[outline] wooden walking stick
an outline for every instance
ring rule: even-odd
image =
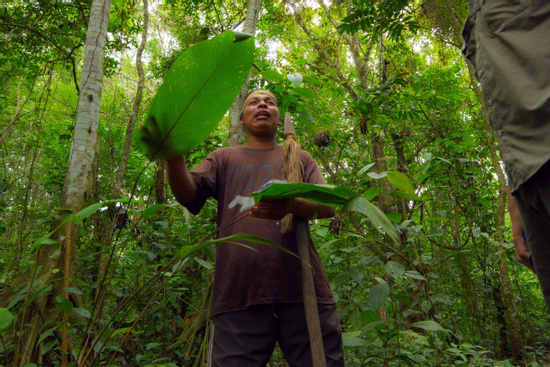
[[[298,254],[301,259],[302,279],[302,286],[306,320],[310,342],[313,363],[313,367],[326,367],[326,363],[315,290],[312,271],[310,266],[309,245],[309,239],[307,233],[307,224],[306,219],[297,217],[293,218],[292,214],[288,214],[284,219],[283,217],[281,232],[286,233],[290,231],[295,227],[296,230]],[[284,126],[285,139],[283,147],[283,161],[285,172],[287,182],[302,182],[303,172],[303,166],[301,162],[300,155],[301,148],[296,139],[294,127],[288,113],[285,113]]]

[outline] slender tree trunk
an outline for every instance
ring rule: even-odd
[[[135,125],[138,118],[145,84],[145,77],[142,60],[143,51],[146,45],[149,21],[148,4],[148,0],[143,0],[143,27],[141,41],[136,53],[136,66],[138,74],[138,83],[133,105],[132,112],[127,127],[124,146],[117,171],[117,173],[111,194],[111,199],[116,199],[120,197],[125,174],[131,150]],[[115,208],[109,208],[107,215],[99,219],[98,231],[96,233],[100,240],[101,246],[98,250],[98,260],[97,273],[98,285],[96,289],[96,298],[99,300],[102,287],[99,283],[105,277],[109,262],[109,258],[106,253],[111,244],[113,232],[113,220],[117,214]],[[99,301],[95,307],[101,311],[103,302]]]
[[[166,201],[166,182],[165,175],[166,165],[165,160],[158,160],[157,163],[157,168],[155,174],[155,184],[154,188],[155,196],[155,204],[164,204]]]
[[[471,271],[467,260],[461,250],[455,251],[455,256],[458,266],[460,270],[460,278],[462,287],[464,291],[468,296],[468,299],[466,300],[469,310],[471,314],[472,330],[481,323],[481,317],[476,287],[475,286],[475,282],[471,276]]]
[[[301,9],[297,2],[288,2],[296,20],[313,44],[320,57],[322,58],[328,67],[334,71],[342,86],[347,92],[351,100],[355,102],[359,102],[358,94],[352,87],[349,80],[345,77],[339,69],[337,62],[333,62],[324,51],[311,30],[307,27],[302,18],[300,13]],[[340,36],[345,40],[348,45],[360,83],[360,94],[367,93],[371,86],[368,82],[369,78],[368,71],[368,62],[373,45],[373,42],[369,43],[366,52],[362,53],[360,46],[359,38],[357,34],[351,35],[345,33]],[[383,136],[379,134],[373,134],[370,136],[369,147],[372,161],[376,163],[376,172],[382,172],[387,170],[387,163],[383,158],[385,157]],[[382,193],[378,196],[378,207],[385,212],[389,211],[393,206],[393,199],[389,194],[391,190],[391,186],[388,181],[383,179],[381,182]],[[358,112],[361,134],[369,136],[368,125],[370,116],[367,116],[363,110]],[[336,30],[339,26],[338,22],[331,15],[330,10],[325,4],[323,0],[318,0],[319,4],[323,9],[327,18]],[[370,249],[376,253],[381,253],[381,248],[375,243]],[[407,265],[405,260],[397,256],[396,261],[403,262],[403,265]],[[380,46],[382,52],[382,39],[380,39]],[[381,60],[383,60],[383,53],[381,53]],[[402,247],[399,245],[397,251]]]
[[[466,259],[460,250],[455,253],[455,257],[460,271],[460,279],[463,290],[468,296],[467,302],[469,310],[473,317],[475,323],[479,322],[480,316],[479,306],[476,287],[475,288],[475,283],[471,277],[471,273]],[[451,195],[453,202],[454,213],[453,230],[453,237],[455,246],[461,246],[462,242],[460,220],[461,216],[459,212],[460,209],[458,201],[458,190],[460,190],[459,186],[454,177],[449,183],[451,191]],[[452,177],[450,173],[448,177]]]
[[[514,358],[521,358],[525,351],[522,335],[523,335],[522,327],[514,300],[513,292],[507,266],[507,260],[504,248],[499,251],[500,258],[499,267],[500,278],[506,307],[507,318],[509,323],[509,335],[512,347]],[[495,147],[493,132],[490,126],[486,113],[483,113],[482,120],[483,118],[484,128],[491,159],[494,168],[497,175],[499,185],[497,203],[497,209],[495,215],[495,241],[500,244],[504,239],[504,229],[506,209],[507,192],[506,187],[506,178],[501,166],[499,157]],[[453,31],[454,43],[458,45],[462,43],[461,35],[462,25],[453,8],[453,4],[451,0],[447,0],[446,6],[450,16]],[[469,72],[471,86],[483,107],[483,111],[486,111],[485,105],[482,93],[475,78],[475,73],[472,65],[465,57],[464,59]]]
[[[61,219],[83,208],[86,203],[88,183],[95,153],[103,77],[103,65],[109,15],[111,0],[95,0],[92,5],[84,55],[80,98],[78,104],[78,111],[64,185],[60,199]],[[61,316],[55,309],[56,303],[55,297],[62,293],[62,288],[68,284],[61,281],[61,277],[76,277],[76,246],[78,231],[77,226],[69,226],[69,234],[65,225],[52,237],[64,245],[60,254],[57,250],[57,245],[45,245],[40,249],[33,269],[38,270],[37,277],[43,276],[40,286],[44,287],[53,284],[52,289],[37,296],[34,302],[26,307],[25,313],[35,316],[30,327],[23,328],[24,336],[20,335],[25,343],[22,354],[20,341],[16,350],[15,366],[23,366],[31,362],[32,356],[38,354],[37,348],[38,330],[48,320]],[[64,272],[54,272],[54,269],[64,269]],[[66,344],[69,349],[71,344],[69,339]],[[29,274],[23,276],[29,279]],[[63,350],[64,354],[69,351]]]
[[[515,304],[513,291],[507,267],[507,258],[505,249],[501,247],[499,250],[500,261],[499,262],[499,272],[506,308],[509,327],[509,335],[513,354],[515,359],[521,359],[525,352],[523,337],[523,332],[518,310]],[[484,127],[492,163],[498,178],[499,185],[497,203],[497,209],[495,215],[495,240],[498,244],[504,242],[504,233],[507,195],[506,180],[505,175],[502,169],[495,146],[493,132],[489,123],[486,113],[483,113]],[[472,85],[478,95],[485,111],[485,105],[482,98],[481,91],[472,81]],[[467,61],[471,79],[473,78],[473,70],[471,64]]]
[[[35,110],[37,115],[42,114],[42,116],[37,116],[38,124],[38,129],[35,133],[37,137],[31,156],[30,161],[31,162],[28,177],[21,216],[18,228],[16,228],[17,246],[15,256],[9,260],[6,272],[18,273],[18,269],[24,247],[24,235],[27,224],[27,219],[29,208],[29,203],[32,197],[32,193],[34,170],[35,165],[39,155],[40,131],[42,127],[43,117],[43,112],[46,108],[47,101],[49,93],[52,81],[53,69],[53,63],[48,72],[48,79],[41,94]],[[33,89],[37,77],[35,76],[30,90],[24,102],[20,103],[19,95],[21,87],[21,79],[18,85],[18,90],[17,111],[9,125],[4,132],[5,134],[12,125],[16,122],[23,108],[28,101]],[[43,99],[45,101],[43,110],[40,108]],[[13,263],[13,270],[10,268]]]
[[[492,288],[492,293],[497,315],[497,319],[498,325],[502,325],[501,326],[498,332],[500,345],[499,348],[502,354],[506,354],[509,353],[507,332],[508,328],[506,320],[506,309],[503,303],[502,295],[500,286],[498,284],[498,278],[493,285]]]
[[[101,91],[103,83],[103,67],[107,30],[111,0],[95,0],[92,5],[91,14],[87,36],[81,84],[81,92],[78,104],[78,110],[71,149],[63,191],[60,202],[60,207],[72,210],[79,210],[85,205],[87,197],[88,176],[92,166],[97,136],[97,131],[101,101]]]
[[[231,120],[228,140],[229,142],[229,146],[236,146],[241,144],[244,140],[244,130],[240,122],[240,116],[245,97],[248,93],[249,83],[251,73],[250,73],[239,94],[233,103],[231,109],[230,118]],[[254,35],[256,32],[258,17],[262,2],[261,0],[249,0],[248,8],[243,30],[244,33],[248,33]]]
[[[356,71],[359,78],[362,93],[367,93],[370,86],[368,82],[368,66],[367,64],[373,45],[372,41],[368,46],[367,51],[362,56],[358,34],[350,35],[345,33],[341,35],[347,43],[350,50]],[[345,81],[344,86],[354,101],[360,101],[356,93],[349,85],[345,78],[328,58],[317,43],[314,36],[306,27],[298,11],[294,8],[295,17],[298,21],[306,33],[315,44],[316,48],[324,59],[328,66],[335,70],[342,81]],[[372,147],[371,153],[372,159],[376,164],[376,169],[379,173],[387,170],[387,163],[383,158],[385,157],[384,148],[384,138],[379,134],[371,136],[370,143]],[[389,211],[393,206],[393,201],[389,194],[391,190],[391,186],[387,180],[381,180],[382,192],[379,198],[379,205],[383,211]],[[384,70],[386,70],[383,49],[383,40],[380,35],[379,41],[380,53],[380,68],[381,72],[380,77],[381,80],[385,79]],[[323,8],[325,14],[335,29],[338,29],[339,24],[332,16],[329,9],[325,4],[323,0],[318,0],[319,5]],[[369,117],[361,110],[360,128],[363,135],[368,135],[368,129]]]
[[[19,80],[17,91],[18,98],[17,101],[16,112],[8,125],[2,132],[1,136],[2,144],[5,140],[5,138],[8,134],[10,130],[19,118],[23,109],[27,103],[29,99],[32,94],[35,84],[36,80],[38,76],[34,76],[29,92],[25,100],[21,104],[19,97],[21,86],[22,79]],[[50,72],[49,83],[51,83],[51,74]]]

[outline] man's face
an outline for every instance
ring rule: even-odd
[[[240,124],[244,126],[247,133],[260,137],[270,137],[276,135],[277,127],[280,123],[280,114],[275,100],[270,95],[258,93],[247,101],[243,111],[243,116],[240,121]]]

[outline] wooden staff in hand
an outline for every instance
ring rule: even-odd
[[[309,238],[307,230],[307,223],[305,219],[289,214],[282,219],[281,233],[287,233],[296,228],[298,254],[302,260],[302,286],[306,320],[310,341],[313,364],[314,367],[326,367],[326,362],[315,289],[313,278],[312,270],[310,266],[309,243]],[[285,113],[284,128],[285,137],[282,156],[287,182],[302,182],[303,168],[300,157],[301,146],[297,141],[293,124],[288,113]]]

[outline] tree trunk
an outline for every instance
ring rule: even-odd
[[[245,98],[248,92],[249,84],[251,73],[250,73],[239,94],[233,103],[231,108],[230,119],[231,119],[228,140],[230,146],[236,146],[241,144],[244,140],[244,130],[240,122],[240,116]],[[249,0],[248,8],[243,30],[244,33],[248,33],[254,35],[256,32],[258,17],[262,2],[261,0]]]
[[[17,246],[15,255],[8,264],[6,273],[12,272],[17,274],[25,243],[25,238],[24,233],[27,226],[27,218],[29,210],[29,203],[32,196],[33,196],[31,191],[33,186],[35,164],[39,156],[39,143],[41,135],[40,132],[43,122],[43,113],[38,123],[39,125],[38,129],[36,132],[37,139],[31,154],[30,161],[31,162],[28,177],[23,204],[23,207],[21,211],[21,217],[18,228],[16,228]],[[5,134],[12,125],[16,122],[23,108],[28,101],[34,87],[37,76],[34,76],[33,83],[25,101],[21,105],[18,97],[17,103],[17,111],[9,125],[4,131]],[[48,72],[48,79],[44,87],[44,91],[50,90],[52,81],[53,69],[53,63]],[[43,91],[37,104],[39,110],[44,95]],[[21,89],[21,78],[18,87],[18,96]],[[13,263],[13,270],[10,268]],[[45,94],[49,96],[49,92]],[[44,104],[44,110],[46,107]]]
[[[351,35],[344,33],[342,36],[348,44],[360,83],[362,93],[368,93],[370,86],[368,83],[368,67],[367,63],[373,44],[371,40],[364,55],[361,55],[359,38],[357,34]],[[372,148],[371,153],[372,159],[376,164],[378,174],[387,170],[387,163],[383,158],[385,157],[384,148],[384,138],[379,134],[372,134],[370,143]],[[393,201],[389,194],[391,190],[391,186],[387,180],[381,180],[382,192],[379,198],[379,206],[383,212],[389,211],[393,206]],[[316,47],[327,63],[332,68],[336,71],[338,70],[320,49],[311,33],[305,26],[300,15],[295,11],[295,16],[306,33],[316,45]],[[323,8],[325,14],[335,29],[338,29],[339,24],[331,15],[329,9],[325,4],[323,0],[318,0],[319,5]],[[383,52],[382,35],[379,39],[380,53],[380,69],[381,71],[380,78],[382,82],[385,78],[383,74],[386,65]],[[363,135],[368,135],[368,130],[369,116],[365,115],[363,110],[361,110],[360,128]],[[347,81],[338,71],[339,78],[345,81],[344,86],[348,91],[352,99],[356,102],[360,100],[354,90],[352,90]]]
[[[509,335],[512,347],[514,358],[521,358],[525,351],[522,337],[523,333],[521,324],[515,303],[510,278],[508,274],[507,264],[505,250],[501,247],[499,254],[501,258],[499,264],[501,284],[504,297],[509,325]],[[504,229],[506,209],[507,192],[506,185],[506,178],[501,166],[499,157],[495,147],[493,133],[488,120],[486,113],[484,112],[482,117],[488,146],[492,163],[498,178],[499,187],[498,191],[497,210],[495,214],[495,242],[502,243],[504,239]],[[462,26],[450,0],[447,0],[447,9],[451,17],[453,33],[455,44],[462,44],[461,34]],[[472,65],[465,57],[464,59],[469,72],[471,86],[478,98],[483,108],[483,111],[486,111],[485,105],[482,93],[475,78],[475,73]]]
[[[166,182],[165,178],[166,162],[165,160],[157,160],[157,168],[155,173],[154,188],[155,196],[154,194],[156,204],[164,204],[166,201]]]
[[[498,325],[502,325],[498,331],[500,346],[499,345],[500,355],[504,355],[509,353],[507,332],[508,328],[506,320],[506,309],[503,303],[501,289],[498,283],[499,283],[497,278],[492,286],[493,299],[495,306],[497,314],[497,319]]]
[[[351,35],[345,33],[340,36],[345,40],[348,45],[360,83],[360,94],[368,93],[370,87],[369,83],[368,66],[368,60],[374,43],[370,42],[365,53],[361,55],[359,38],[357,34]],[[300,4],[289,3],[296,19],[300,26],[310,39],[319,55],[324,61],[328,67],[334,71],[342,86],[348,93],[350,98],[356,103],[360,101],[358,95],[351,85],[349,80],[345,77],[339,69],[337,64],[332,61],[324,51],[314,35],[306,26],[300,14]],[[372,160],[376,165],[376,171],[379,173],[387,170],[387,165],[384,152],[384,140],[382,135],[373,133],[370,137],[369,146]],[[389,194],[391,190],[391,186],[387,180],[383,179],[380,183],[382,191],[378,198],[378,206],[382,211],[387,212],[394,206],[392,197]],[[359,119],[359,127],[362,135],[369,136],[368,125],[369,117],[361,108],[358,113]],[[328,8],[325,4],[323,0],[318,0],[318,4],[322,7],[328,19],[337,31],[339,24],[332,16]],[[379,245],[375,244],[370,249],[376,253],[380,253],[381,249]],[[380,38],[380,49],[381,61],[383,61],[382,44],[382,38]],[[396,261],[401,262],[406,266],[406,261],[400,257],[396,257]],[[397,250],[401,249],[402,246],[398,246]]]
[[[521,359],[525,352],[523,340],[523,331],[518,311],[515,304],[512,286],[507,267],[507,258],[505,249],[501,247],[499,251],[500,260],[499,265],[501,282],[506,308],[509,325],[509,334],[513,355],[515,359]],[[497,204],[497,210],[495,214],[495,241],[498,243],[504,243],[504,234],[507,194],[506,181],[505,175],[502,169],[495,146],[493,132],[489,123],[486,113],[483,114],[484,125],[487,141],[493,166],[497,175],[499,186]],[[485,106],[480,89],[472,81],[472,85],[479,97],[485,112]],[[473,79],[473,69],[470,63],[467,62],[471,79]]]
[[[138,82],[131,115],[127,127],[124,146],[110,198],[115,199],[120,197],[125,174],[131,150],[135,125],[138,118],[141,103],[145,84],[145,78],[142,60],[143,51],[146,45],[149,21],[148,4],[148,0],[143,0],[143,25],[141,41],[136,53],[136,67],[138,74]],[[109,262],[109,258],[106,254],[105,250],[109,248],[111,243],[113,232],[113,219],[115,219],[118,213],[115,208],[109,208],[107,215],[99,219],[100,224],[97,227],[96,233],[100,240],[101,246],[98,250],[97,275],[98,282],[100,282],[105,277]],[[100,297],[101,284],[98,283],[96,290],[96,298]],[[102,301],[98,301],[96,306],[97,310],[102,310]]]
[[[466,302],[468,306],[471,316],[472,326],[472,330],[477,326],[481,324],[481,316],[480,312],[476,286],[474,280],[471,276],[471,271],[467,260],[461,250],[455,251],[455,256],[458,266],[460,270],[460,279],[463,290],[468,296]],[[473,332],[472,335],[475,339],[475,335]],[[480,330],[481,326],[477,329]]]
[[[111,0],[95,0],[92,5],[86,41],[81,83],[82,87],[78,105],[78,111],[64,185],[59,203],[61,220],[70,214],[77,212],[85,206],[87,197],[88,180],[92,169],[96,146],[103,74],[103,65],[109,15]],[[30,328],[24,328],[22,338],[25,344],[23,354],[18,346],[16,351],[15,366],[23,366],[32,362],[32,357],[38,355],[37,349],[38,331],[47,320],[62,316],[56,310],[56,296],[63,293],[62,289],[67,286],[67,282],[63,283],[60,277],[76,277],[76,245],[79,227],[67,224],[52,237],[64,245],[60,254],[55,245],[44,245],[39,251],[33,269],[38,269],[37,278],[43,276],[40,286],[44,287],[53,284],[52,289],[37,296],[34,303],[28,305],[24,313],[34,315]],[[67,357],[68,350],[62,352],[62,360]],[[64,269],[64,272],[54,272],[54,269]],[[27,273],[22,277],[30,278]],[[71,346],[68,340],[68,348]]]
[[[101,92],[103,81],[103,67],[107,30],[111,0],[95,0],[92,5],[91,13],[86,43],[81,84],[81,92],[78,104],[78,110],[65,181],[60,203],[61,208],[73,211],[81,209],[85,205],[87,197],[87,181],[94,157],[101,100]]]

